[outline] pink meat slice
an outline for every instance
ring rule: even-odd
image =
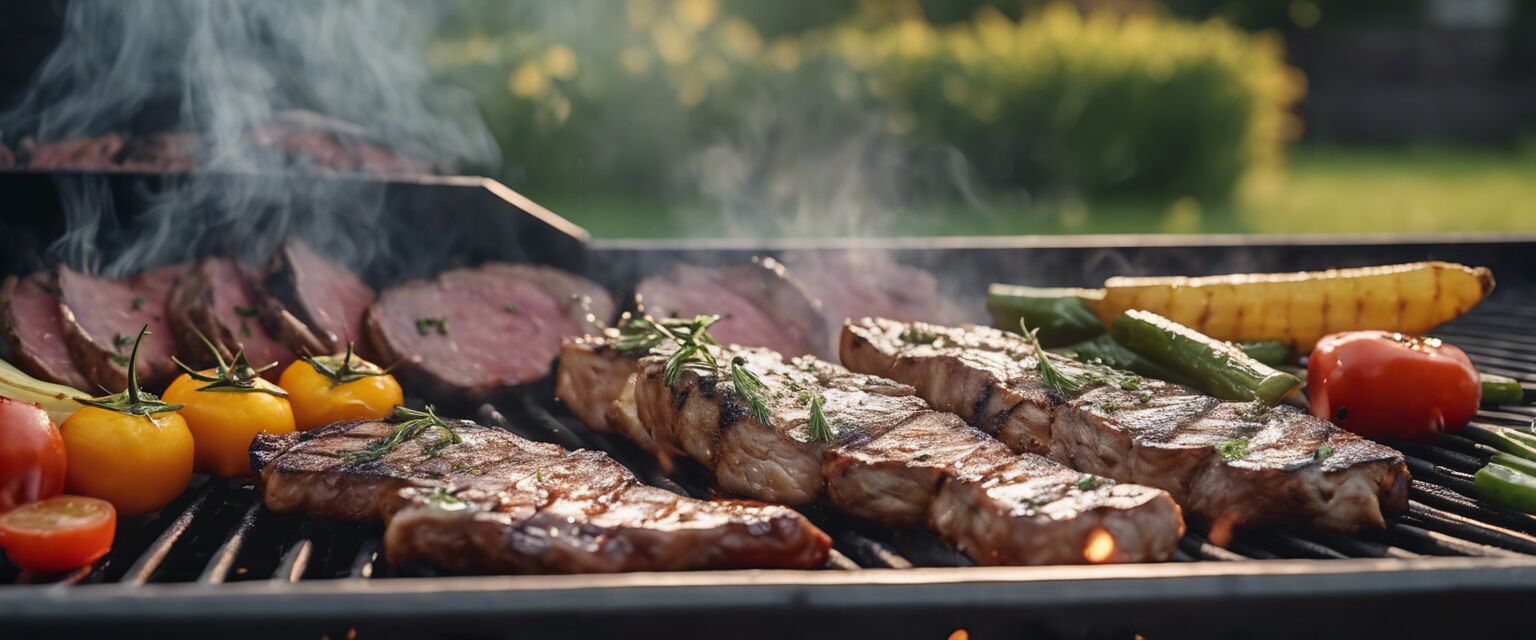
[[[307,328],[322,348],[331,353],[345,349],[347,342],[354,340],[361,334],[363,317],[368,307],[375,299],[376,292],[352,271],[315,251],[301,241],[289,239],[275,257],[264,282],[265,292],[281,304],[283,308]]]
[[[251,284],[257,276],[256,271],[227,257],[211,257],[200,260],[177,286],[170,313],[178,344],[190,362],[209,367],[214,361],[198,334],[205,336],[228,358],[243,349],[251,364],[261,366],[275,362],[280,365],[272,370],[274,376],[295,359],[293,352],[269,334],[258,318],[258,298]]]
[[[66,267],[60,267],[58,278],[63,327],[74,361],[91,384],[115,391],[125,388],[127,381],[126,359],[131,352],[132,342],[142,327],[148,326],[150,332],[140,349],[138,367],[140,381],[152,387],[168,381],[178,371],[170,358],[177,353],[172,333],[166,319],[165,304],[171,288],[184,267],[172,266],[151,271],[129,279],[117,279],[85,274]]]
[[[607,320],[583,308],[612,309],[612,300],[595,283],[548,268],[489,265],[479,268],[448,271],[431,280],[417,280],[386,290],[370,309],[365,322],[372,347],[385,363],[402,362],[401,372],[428,397],[445,400],[475,401],[547,376],[563,337],[584,335],[595,328],[592,318]],[[579,284],[579,290],[552,291],[553,282]]]
[[[644,312],[657,317],[690,318],[699,315],[719,315],[721,319],[711,328],[711,333],[720,343],[767,348],[789,356],[829,353],[828,330],[816,304],[799,283],[787,277],[782,266],[770,259],[759,259],[748,265],[709,268],[681,265],[663,274],[644,278],[636,288],[636,302]]]
[[[34,377],[80,389],[89,389],[90,385],[71,357],[64,334],[55,274],[51,272],[39,272],[23,277],[11,276],[0,290],[0,330],[4,333],[14,364]]]

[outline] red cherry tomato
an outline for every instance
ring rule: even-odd
[[[116,515],[111,503],[99,499],[79,496],[59,496],[25,505],[0,516],[0,548],[4,548],[10,562],[25,570],[38,573],[55,573],[89,565],[109,552],[115,533]]]
[[[0,514],[24,504],[57,495],[62,491],[66,470],[66,452],[60,433],[45,411],[37,405],[7,398],[0,397]]]
[[[1464,427],[1476,412],[1482,396],[1479,374],[1461,349],[1434,338],[1416,337],[1382,331],[1356,331],[1325,336],[1317,344],[1308,361],[1308,394],[1311,413],[1364,436],[1425,438]]]

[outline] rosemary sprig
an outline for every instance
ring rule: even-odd
[[[823,409],[823,400],[820,393],[811,393],[809,420],[807,426],[810,436],[819,441],[831,443],[835,439],[835,435],[827,421]]]
[[[746,368],[746,359],[740,355],[732,359],[730,367],[730,375],[734,389],[743,400],[746,405],[748,414],[760,423],[766,425],[771,424],[771,414],[763,398],[767,390],[765,385],[757,375]]]
[[[396,407],[390,419],[400,421],[388,436],[370,443],[362,449],[347,453],[344,459],[347,464],[356,464],[375,461],[402,443],[415,438],[429,430],[438,430],[442,433],[437,440],[423,449],[423,457],[430,458],[439,455],[449,446],[462,442],[462,437],[454,430],[453,426],[436,415],[433,407],[429,405],[424,412],[411,409],[401,406]]]
[[[183,405],[165,403],[153,394],[142,390],[139,384],[137,370],[137,358],[143,338],[149,334],[148,328],[145,324],[139,333],[126,363],[127,373],[127,387],[123,392],[101,397],[76,400],[82,404],[119,413],[142,416],[153,421],[153,414],[172,412],[181,409]]]
[[[1248,438],[1237,438],[1221,442],[1217,447],[1218,453],[1224,460],[1231,461],[1235,461],[1241,459],[1247,455],[1249,443]]]
[[[252,367],[242,349],[236,352],[233,363],[226,363],[220,352],[201,331],[197,331],[198,336],[213,355],[216,362],[215,375],[206,375],[180,361],[176,356],[172,356],[172,361],[192,379],[206,384],[196,390],[201,391],[247,393],[265,393],[278,397],[287,397],[287,392],[260,377],[261,373],[276,366],[276,361],[259,368]]]
[[[1041,345],[1036,334],[1039,329],[1033,330],[1029,329],[1021,317],[1020,324],[1022,334],[1033,350],[1033,356],[1036,360],[1036,369],[1045,384],[1063,395],[1073,395],[1080,391],[1085,384],[1080,378],[1070,375],[1057,368]]]
[[[345,384],[373,376],[383,376],[389,374],[389,369],[382,369],[373,363],[354,357],[354,346],[349,341],[345,354],[340,356],[335,355],[319,356],[304,355],[300,357],[318,373],[330,380],[333,388]]]

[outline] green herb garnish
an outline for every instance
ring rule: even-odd
[[[242,336],[248,338],[252,337],[252,333],[250,328],[248,324],[242,319],[240,326],[240,332]]]
[[[504,306],[504,310],[511,314],[516,315],[520,314],[520,307],[515,303],[509,303]]]
[[[433,407],[428,405],[425,412],[397,406],[390,419],[400,421],[387,437],[374,441],[362,449],[347,453],[344,459],[347,464],[354,464],[375,461],[402,443],[415,438],[429,430],[437,430],[441,433],[435,442],[423,448],[423,457],[428,458],[436,456],[449,446],[462,442],[462,437],[454,430],[453,426],[436,415]]]
[[[1247,422],[1259,423],[1266,422],[1273,414],[1278,409],[1256,401],[1242,408],[1237,411],[1237,416],[1241,419]]]
[[[1081,491],[1090,491],[1102,486],[1113,486],[1116,482],[1110,479],[1101,477],[1091,474],[1086,474],[1079,479],[1076,486]]]
[[[746,367],[746,358],[739,356],[732,358],[727,372],[723,372],[716,352],[721,346],[708,332],[708,328],[720,320],[719,315],[699,315],[690,320],[674,319],[659,320],[647,315],[633,316],[627,314],[620,322],[620,336],[613,346],[620,352],[626,354],[647,353],[665,342],[673,342],[678,348],[667,357],[664,367],[664,382],[673,386],[685,371],[692,371],[704,377],[719,377],[724,373],[728,373],[734,391],[745,407],[747,414],[765,426],[772,426],[772,416],[764,398],[767,388],[760,377]]]
[[[730,376],[734,389],[744,402],[748,414],[763,425],[772,425],[772,420],[770,412],[763,398],[767,388],[757,375],[746,368],[746,359],[740,355],[732,359],[730,366]]]
[[[120,352],[125,347],[131,344],[133,340],[121,334],[114,334],[112,341],[115,350]]]
[[[154,414],[172,412],[182,408],[182,405],[165,403],[152,393],[142,391],[139,384],[136,364],[140,346],[144,337],[149,335],[148,326],[144,325],[133,343],[132,351],[124,364],[127,369],[127,387],[123,392],[101,397],[76,400],[84,405],[130,415],[139,415],[151,420]]]
[[[131,302],[131,306],[132,310],[136,311],[141,309],[146,302],[145,298],[139,297],[134,297]]]
[[[469,506],[467,502],[459,498],[453,494],[450,488],[443,486],[437,486],[431,492],[425,496],[424,500],[437,508],[450,511],[457,511],[467,509]]]
[[[425,336],[430,334],[435,327],[436,334],[445,336],[448,335],[447,320],[442,317],[423,317],[415,320],[416,329],[419,335]]]
[[[1022,335],[1033,350],[1032,356],[1036,359],[1036,369],[1044,383],[1062,395],[1075,395],[1086,384],[1077,377],[1069,375],[1057,368],[1041,345],[1036,334],[1038,330],[1030,330],[1021,318],[1020,323]]]
[[[1321,462],[1332,456],[1335,451],[1330,445],[1321,445],[1314,453],[1313,458],[1315,462]]]
[[[934,333],[923,331],[914,327],[909,327],[907,330],[900,334],[899,338],[902,342],[910,344],[933,344],[939,340],[940,336]]]
[[[250,306],[235,306],[233,309],[237,315],[243,318],[252,318],[257,316],[257,308]]]
[[[835,438],[835,434],[826,420],[823,409],[823,399],[819,393],[813,393],[810,402],[809,420],[807,425],[810,436],[819,441],[832,443]]]
[[[172,361],[192,379],[206,384],[196,390],[201,391],[247,393],[265,393],[278,397],[288,397],[286,391],[260,377],[261,373],[276,366],[277,362],[270,363],[258,369],[251,366],[243,350],[237,351],[232,364],[225,361],[220,352],[205,335],[198,331],[197,335],[212,354],[216,362],[215,373],[210,376],[190,367],[172,355]]]
[[[1222,458],[1228,461],[1235,461],[1241,459],[1247,455],[1249,440],[1246,438],[1239,438],[1221,442],[1217,447],[1218,452]]]

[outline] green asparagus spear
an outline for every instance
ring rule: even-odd
[[[1123,345],[1155,362],[1175,371],[1194,381],[1196,387],[1219,398],[1230,400],[1256,400],[1272,406],[1301,386],[1302,382],[1295,376],[1279,371],[1252,358],[1230,343],[1216,340],[1156,314],[1133,309],[1117,317],[1111,330],[1114,337]]]
[[[1102,335],[1055,351],[1083,362],[1098,361],[1113,368],[1130,371],[1146,377],[1190,386],[1194,384],[1186,377],[1127,348],[1108,335]]]
[[[1275,367],[1287,364],[1291,361],[1289,348],[1283,342],[1271,340],[1263,341],[1248,341],[1236,343],[1239,348],[1250,357],[1264,364]]]
[[[1536,477],[1499,464],[1488,464],[1476,473],[1474,482],[1479,499],[1495,505],[1536,514]]]
[[[988,290],[987,307],[997,327],[1017,332],[1021,320],[1030,327],[1038,330],[1037,335],[1043,346],[1049,347],[1073,344],[1105,333],[1104,325],[1090,308],[1091,304],[1103,296],[1103,290],[1060,288],[1041,288],[993,283]]]
[[[1489,405],[1515,405],[1524,403],[1524,390],[1519,382],[1511,378],[1490,374],[1481,374],[1482,394],[1482,403]]]

